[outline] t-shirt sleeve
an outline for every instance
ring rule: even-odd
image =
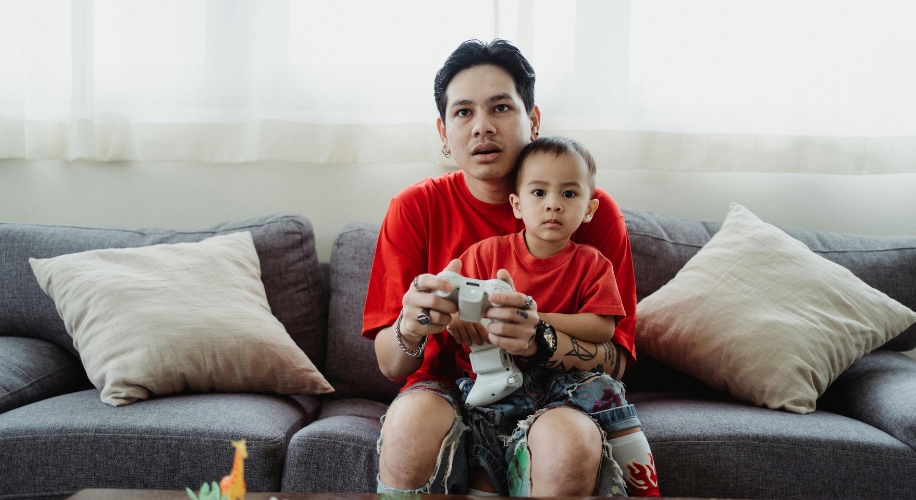
[[[401,309],[403,296],[413,279],[417,276],[427,272],[427,257],[424,250],[427,246],[425,239],[428,210],[422,210],[423,193],[413,186],[393,198],[381,226],[371,271],[364,310],[362,336],[374,340],[379,330],[394,323]]]
[[[580,285],[579,313],[589,313],[607,316],[615,316],[622,318],[627,315],[620,296],[612,266],[609,260],[593,249],[589,259],[585,259],[589,266],[585,270],[585,276]]]
[[[596,196],[599,200],[599,206],[592,222],[582,225],[572,239],[577,242],[591,245],[600,251],[612,264],[618,291],[626,314],[618,323],[613,339],[615,343],[627,350],[631,361],[636,361],[635,343],[636,307],[637,302],[635,277],[629,240],[624,217],[618,206],[611,196],[603,190],[597,189]]]

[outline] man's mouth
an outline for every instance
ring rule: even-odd
[[[486,162],[493,161],[498,158],[501,151],[500,147],[494,144],[482,144],[484,145],[479,145],[472,150],[472,155],[479,161]]]

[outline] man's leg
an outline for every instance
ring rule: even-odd
[[[454,460],[463,461],[465,457],[457,457],[465,427],[460,417],[446,396],[425,390],[416,390],[401,395],[390,406],[383,421],[382,436],[379,443],[379,471],[380,489],[444,493],[457,479],[459,484],[466,484],[466,464],[453,468]],[[432,480],[436,477],[443,478],[442,488]],[[448,477],[453,474],[464,474],[464,478]]]
[[[582,412],[567,408],[556,408],[543,412],[531,426],[528,435],[528,447],[530,452],[531,484],[531,496],[592,496],[596,487],[602,456],[602,436],[595,422]]]

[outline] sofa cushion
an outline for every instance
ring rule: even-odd
[[[901,441],[916,449],[916,361],[904,354],[887,351],[877,351],[857,361],[841,375],[827,391],[818,403],[828,410],[862,421],[886,432]]]
[[[720,397],[664,393],[629,394],[628,401],[638,408],[642,429],[650,442],[658,473],[660,490],[665,497],[776,498],[906,498],[916,491],[916,450],[873,427],[853,419],[820,410],[804,415],[770,410],[739,403],[724,396]]]
[[[813,412],[815,401],[848,366],[916,322],[916,313],[855,277],[849,270],[811,252],[805,245],[770,224],[766,224],[743,206],[734,203],[720,231],[679,271],[675,278],[638,304],[636,344],[656,358],[746,402],[802,413]]]
[[[28,258],[45,258],[102,248],[131,248],[165,243],[194,242],[216,235],[244,231],[251,232],[260,263],[264,287],[271,310],[297,344],[321,371],[325,366],[325,338],[327,309],[311,223],[299,215],[280,214],[221,224],[198,230],[142,229],[132,230],[123,229],[0,223],[0,283],[4,284],[0,289],[0,335],[42,339],[57,344],[74,354],[78,354],[53,302],[39,287],[28,262]]]
[[[64,497],[84,488],[125,488],[181,490],[188,486],[197,492],[203,482],[218,481],[231,470],[234,449],[230,440],[246,439],[249,456],[245,463],[245,478],[249,491],[279,491],[288,440],[308,421],[308,411],[292,398],[253,394],[188,394],[142,401],[120,408],[114,408],[99,401],[98,392],[93,389],[47,399],[0,415],[0,491],[13,498]]]
[[[848,269],[868,285],[881,291],[912,310],[916,310],[916,236],[885,236],[857,235],[779,226],[786,233],[804,243],[815,253]],[[673,278],[677,273],[720,229],[722,223],[693,220],[657,214],[630,208],[624,208],[636,276],[637,294],[639,300],[653,293]],[[900,351],[916,349],[916,324],[885,344],[882,348]]]
[[[353,223],[346,225],[333,243],[330,266],[330,282],[331,290],[328,335],[327,369],[324,373],[335,391],[332,398],[366,398],[388,403],[393,399],[402,384],[390,381],[380,371],[376,357],[373,342],[362,336],[362,316],[379,229],[379,224],[361,223]]]
[[[188,390],[196,391],[251,392],[272,391],[284,394],[323,394],[334,391],[272,314],[262,285],[259,260],[249,231],[211,237],[199,242],[154,245],[140,248],[94,250],[44,259],[29,259],[41,288],[52,297],[92,382],[101,390],[101,400],[116,407],[155,395],[166,395]]]
[[[372,493],[376,491],[376,477],[378,473],[378,457],[376,445],[381,431],[380,417],[385,411],[388,405],[362,399],[346,399],[325,403],[318,420],[300,431],[290,440],[281,491],[326,492],[351,492]],[[346,467],[340,467],[342,456],[346,462]]]
[[[55,396],[89,388],[91,385],[78,359],[62,348],[42,340],[14,337],[0,337],[0,414],[13,409],[38,401]]]

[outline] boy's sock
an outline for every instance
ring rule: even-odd
[[[610,440],[613,458],[621,468],[631,496],[646,497],[660,497],[656,470],[652,453],[644,433],[640,431]]]

